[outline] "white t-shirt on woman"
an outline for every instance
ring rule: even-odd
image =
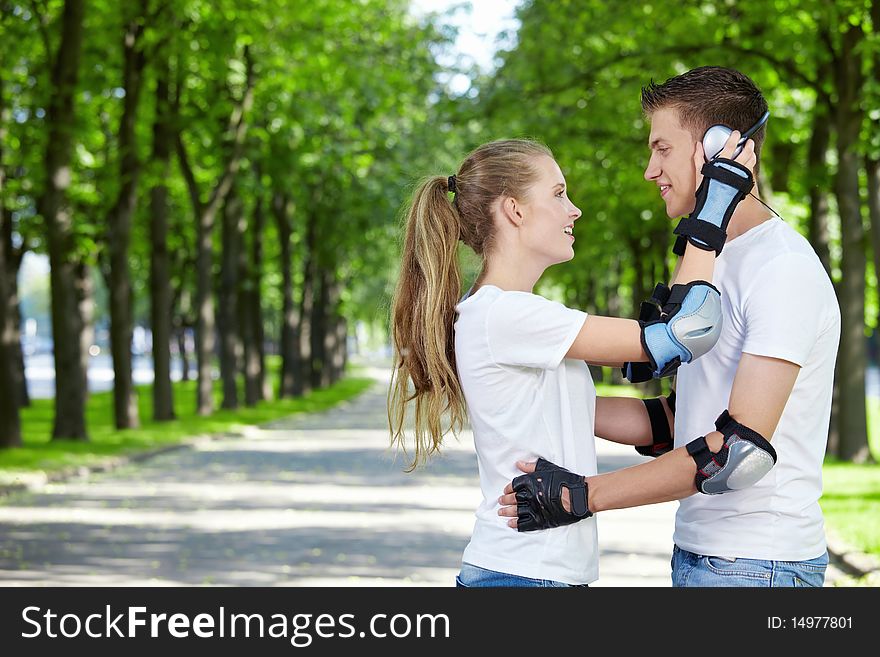
[[[586,584],[598,579],[598,547],[595,517],[551,530],[521,533],[507,526],[507,518],[497,515],[499,497],[508,481],[522,473],[515,466],[517,460],[533,461],[541,456],[583,476],[597,473],[594,432],[596,392],[586,363],[564,358],[583,325],[587,314],[533,294],[486,285],[456,306],[455,351],[458,370],[476,446],[483,499],[477,510],[473,536],[464,552],[463,561],[479,567],[530,578],[554,580],[570,584]]]

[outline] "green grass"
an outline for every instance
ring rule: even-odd
[[[880,556],[880,464],[862,465],[827,461],[823,469],[823,496],[820,501],[827,525],[850,545],[861,551]]]
[[[828,459],[823,468],[823,497],[819,500],[828,528],[857,550],[880,556],[880,464],[861,465],[834,461]],[[867,404],[869,444],[875,460],[880,462],[880,399],[868,398]],[[633,385],[596,384],[597,394],[605,396],[618,396],[641,397],[641,391]]]
[[[172,385],[177,419],[169,422],[152,421],[152,386],[138,386],[138,402],[141,425],[139,429],[117,430],[113,424],[113,405],[112,392],[90,394],[86,412],[89,441],[50,441],[54,414],[54,400],[33,400],[31,407],[22,409],[23,447],[0,450],[0,474],[3,479],[14,479],[15,472],[54,471],[73,466],[88,466],[97,464],[108,457],[135,453],[179,443],[186,438],[201,435],[233,432],[246,425],[255,425],[299,413],[321,411],[358,395],[372,385],[372,379],[349,376],[326,389],[318,390],[301,398],[261,402],[251,408],[242,407],[236,410],[218,410],[210,416],[202,417],[195,414],[196,381],[176,382]],[[279,364],[276,359],[269,359],[269,381],[276,381]],[[214,387],[215,408],[219,408],[222,397],[221,381],[216,381]]]

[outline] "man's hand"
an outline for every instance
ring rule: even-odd
[[[754,140],[748,139],[742,150],[733,161],[743,165],[754,175],[754,170],[757,160],[754,150]],[[697,140],[695,146],[695,150],[693,160],[696,174],[695,181],[695,190],[698,190],[703,181],[702,169],[706,162],[705,154],[701,141]],[[724,147],[717,156],[719,158],[729,159],[734,152],[741,135],[739,131],[734,130],[730,135],[727,140]]]
[[[720,254],[727,238],[726,228],[737,206],[750,192],[754,185],[754,168],[757,161],[752,140],[748,140],[734,161],[728,158],[735,152],[740,133],[733,130],[719,156],[707,162],[704,162],[702,145],[698,142],[695,146],[693,158],[696,174],[696,204],[693,212],[680,221],[674,232],[678,237],[672,251],[678,255],[684,255],[686,240],[698,248]]]
[[[504,494],[499,499],[500,504],[499,515],[509,517],[508,525],[520,531],[532,531],[571,524],[592,515],[588,505],[588,488],[583,477],[544,459],[540,459],[535,463],[517,462],[517,467],[526,473],[516,478],[505,487]]]

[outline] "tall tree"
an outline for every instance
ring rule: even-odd
[[[53,58],[50,78],[52,91],[46,114],[47,143],[44,160],[45,170],[44,188],[37,204],[47,228],[51,276],[52,323],[55,363],[55,413],[52,438],[86,440],[85,404],[87,393],[86,361],[87,353],[83,351],[82,338],[87,324],[82,309],[87,297],[88,268],[79,261],[73,238],[73,214],[66,194],[71,182],[71,158],[76,130],[75,97],[79,74],[79,64],[82,45],[84,10],[84,0],[65,0],[60,22],[61,42]]]
[[[865,397],[865,375],[866,347],[864,326],[865,292],[865,243],[859,186],[860,159],[858,149],[858,141],[862,126],[863,110],[860,105],[863,82],[862,58],[859,49],[864,37],[861,25],[850,24],[841,35],[839,48],[834,51],[834,78],[837,95],[835,122],[837,137],[838,170],[835,179],[835,189],[841,221],[842,254],[839,293],[842,320],[839,359],[839,456],[846,460],[863,461],[869,458]]]
[[[155,420],[172,420],[175,416],[171,379],[171,358],[170,349],[172,326],[172,312],[171,267],[168,249],[169,215],[169,191],[167,181],[171,172],[171,159],[175,142],[175,131],[174,118],[178,112],[178,94],[172,96],[171,87],[170,53],[161,50],[156,63],[155,116],[153,126],[153,139],[151,160],[156,172],[155,182],[150,191],[150,288],[154,375],[153,388],[153,416]],[[181,354],[184,364],[186,354]]]
[[[17,305],[11,306],[15,296],[10,288],[11,274],[15,269],[10,265],[11,255],[9,251],[12,246],[11,239],[7,239],[7,233],[11,234],[11,218],[6,216],[4,197],[5,167],[3,146],[6,140],[3,80],[0,76],[0,447],[13,447],[21,445],[20,402],[19,396],[21,384],[17,377],[16,345],[20,345],[14,310]]]
[[[119,429],[138,427],[139,423],[137,403],[132,377],[132,360],[133,306],[131,276],[128,260],[130,248],[132,216],[135,212],[140,169],[135,132],[140,98],[147,59],[143,41],[148,15],[148,0],[140,0],[125,7],[124,28],[122,38],[123,60],[122,87],[124,91],[123,108],[118,129],[118,178],[120,182],[117,196],[107,215],[107,251],[109,255],[109,269],[105,272],[109,291],[110,337],[114,371],[114,410],[115,426]]]
[[[185,143],[180,134],[176,141],[178,159],[188,187],[197,222],[196,272],[197,280],[195,305],[197,314],[196,339],[196,353],[198,365],[197,412],[201,415],[209,415],[213,410],[212,385],[212,363],[215,347],[215,315],[212,295],[213,231],[216,216],[226,198],[241,163],[242,152],[247,129],[247,115],[253,102],[254,69],[249,46],[245,46],[243,54],[245,73],[244,88],[229,117],[227,130],[228,140],[228,152],[221,176],[214,186],[207,202],[203,202],[200,190],[187,154]]]
[[[233,410],[239,406],[237,382],[238,364],[242,355],[240,316],[239,279],[245,229],[245,216],[242,202],[233,184],[227,197],[222,214],[222,248],[219,287],[219,303],[218,325],[221,338],[220,349],[220,369],[223,386],[223,399],[220,407]]]

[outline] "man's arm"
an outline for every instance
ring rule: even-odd
[[[687,497],[698,491],[695,485],[696,465],[684,446],[680,447],[649,462],[612,472],[585,478],[588,488],[588,508],[593,512],[658,503]],[[799,365],[783,360],[743,353],[732,388],[728,410],[737,421],[751,428],[769,440],[775,431],[800,370]],[[508,484],[499,502],[503,505],[498,515],[512,517],[507,524],[516,528],[517,502],[512,485]],[[705,436],[711,452],[717,453],[724,443],[721,432],[713,431]],[[519,466],[525,472],[534,472],[534,463],[519,462]],[[569,511],[567,489],[563,489],[562,498],[564,507]]]

